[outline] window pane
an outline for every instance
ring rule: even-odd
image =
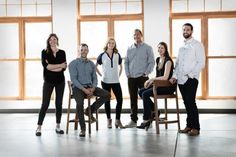
[[[222,10],[227,11],[235,11],[236,9],[236,0],[222,0]]]
[[[3,59],[18,59],[19,57],[19,37],[18,28],[18,24],[11,23],[9,24],[4,23],[0,23],[0,44],[0,58]]]
[[[42,61],[26,61],[25,78],[26,78],[25,83],[26,81],[26,97],[35,97],[40,96],[42,95],[43,77],[43,68],[41,62]],[[36,82],[38,83],[35,83]]]
[[[235,46],[236,40],[235,36],[236,36],[235,26],[236,28],[236,18],[221,19],[217,18],[218,19],[209,19],[208,33],[209,53],[210,56],[236,56],[236,48]]]
[[[235,73],[236,69],[236,59],[209,59],[209,96],[236,96],[236,81],[235,83],[236,77]]]
[[[51,4],[51,0],[37,0],[38,5],[39,4],[46,3]]]
[[[21,4],[21,1],[19,0],[7,0],[7,4]]]
[[[80,36],[81,38],[80,42],[83,43],[87,43],[89,47],[89,52],[88,57],[97,57],[102,51],[103,53],[103,48],[107,40],[108,33],[107,30],[107,22],[105,21],[101,21],[97,22],[98,21],[94,22],[81,22],[81,28],[80,32],[81,32]]]
[[[36,5],[22,5],[22,16],[36,16]]]
[[[22,4],[36,4],[36,1],[38,0],[22,0]]]
[[[51,5],[37,5],[37,16],[51,16]]]
[[[19,5],[7,5],[7,16],[21,16],[21,6]]]
[[[140,2],[127,2],[127,12],[128,14],[137,13],[141,13],[142,11],[142,3]]]
[[[114,14],[125,14],[125,13],[126,9],[125,11],[126,7],[125,3],[111,3],[111,13]]]
[[[0,4],[6,4],[6,0],[0,0]]]
[[[2,16],[6,16],[6,6],[4,5],[0,5],[0,18]]]
[[[127,0],[111,0],[111,2],[125,2]],[[128,0],[128,1],[129,1],[130,0]]]
[[[96,2],[108,2],[109,4],[110,0],[96,0]]]
[[[90,15],[95,13],[94,8],[94,3],[88,3],[86,4],[80,4],[80,15]]]
[[[187,23],[191,23],[193,26],[193,37],[198,40],[201,41],[201,20],[199,19],[179,19],[177,20],[172,20],[172,49],[173,56],[177,56],[178,55],[178,51],[180,47],[183,43],[184,39],[182,34],[182,28],[183,24]]]
[[[115,21],[115,37],[117,44],[117,46],[122,57],[125,57],[128,46],[129,46],[134,43],[133,34],[134,34],[134,30],[137,28],[141,30],[142,30],[142,22],[141,20],[135,21],[130,21],[126,20],[128,21]]]
[[[99,15],[104,14],[110,14],[110,3],[96,3],[96,14],[101,14]]]
[[[19,96],[19,80],[18,61],[8,61],[4,62],[0,62],[0,66],[1,76],[5,76],[4,77],[0,77],[0,89],[3,89],[1,90],[0,91],[0,97],[14,97]]]
[[[187,1],[173,1],[172,4],[172,12],[187,12]]]
[[[189,12],[198,12],[205,11],[203,10],[204,8],[204,1],[202,0],[196,0],[198,1],[194,0],[189,0]]]
[[[220,11],[220,1],[222,0],[205,0],[205,11]]]
[[[26,23],[25,29],[26,43],[25,41],[26,47],[26,58],[41,58],[41,53],[42,49],[46,48],[46,41],[48,37],[48,36],[51,32],[51,24],[50,22],[46,22],[44,23]]]
[[[80,0],[80,3],[84,3],[93,2],[96,0]]]
[[[115,21],[115,29],[114,27],[115,33],[115,37],[117,45],[117,49],[118,49],[121,56],[123,58],[126,56],[126,52],[128,47],[129,46],[134,43],[133,35],[134,33],[134,29],[138,28],[138,29],[142,30],[142,21],[140,20],[136,21]],[[121,77],[120,76],[120,81],[122,88],[123,96],[125,97],[129,97],[129,95],[127,83],[127,78],[124,71],[123,70]],[[124,60],[123,59],[123,64],[124,64]]]

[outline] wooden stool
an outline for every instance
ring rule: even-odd
[[[72,93],[72,89],[71,85],[72,85],[71,81],[67,81],[69,90],[68,106],[67,113],[67,119],[66,130],[66,134],[68,134],[69,128],[69,123],[74,123],[74,130],[77,130],[78,128],[78,122],[79,122],[77,110],[75,113],[75,119],[70,120],[71,104],[71,99],[73,99],[74,98]],[[85,122],[88,122],[89,134],[91,134],[91,119],[92,115],[91,110],[91,99],[93,98],[84,98],[87,99],[88,103],[88,109],[89,113],[88,120],[85,120]],[[96,130],[98,130],[98,110],[96,110]],[[97,101],[97,96],[96,99]]]
[[[177,85],[174,85],[169,82],[169,80],[155,80],[153,84],[154,106],[155,119],[156,125],[156,133],[158,134],[160,133],[159,124],[165,124],[165,128],[168,129],[168,124],[171,123],[177,123],[178,125],[178,130],[180,130],[180,126],[179,111],[178,98],[177,89]],[[167,98],[168,98],[175,98],[176,102],[176,111],[177,119],[175,120],[168,120],[167,100]],[[159,87],[170,87],[172,86],[176,86],[176,88],[173,94],[165,95],[157,95],[157,90],[155,90]],[[158,104],[157,99],[165,99],[165,117],[160,119],[158,115]]]

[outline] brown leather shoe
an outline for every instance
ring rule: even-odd
[[[179,130],[179,133],[187,133],[191,131],[192,129],[193,128],[185,127],[185,129],[181,130]]]
[[[191,129],[190,133],[189,131],[188,134],[190,136],[196,136],[200,134],[200,131],[196,129]]]
[[[93,123],[97,121],[95,117],[94,117],[92,113],[91,114],[91,121],[90,119],[91,123]],[[89,112],[87,107],[84,111],[84,114],[87,116],[89,116]]]

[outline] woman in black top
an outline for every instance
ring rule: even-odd
[[[152,78],[146,81],[144,85],[144,88],[139,91],[139,95],[143,100],[143,109],[144,107],[143,121],[140,126],[138,126],[136,127],[142,129],[146,128],[148,129],[150,125],[151,113],[154,109],[154,104],[151,99],[150,97],[153,96],[153,92],[152,85],[155,79],[156,80],[168,80],[172,77],[174,65],[172,60],[170,56],[169,55],[167,45],[165,42],[160,42],[158,45],[158,50],[160,57],[157,57],[156,62],[156,77],[154,78]],[[175,86],[171,87],[158,87],[157,90],[157,94],[161,95],[164,94],[170,94],[174,92],[175,90]]]
[[[41,59],[44,70],[43,74],[44,78],[42,104],[41,108],[39,112],[38,125],[36,132],[36,136],[41,136],[41,127],[48,108],[49,106],[51,95],[54,88],[55,86],[56,97],[55,101],[56,109],[56,130],[55,128],[56,133],[60,134],[64,134],[64,131],[60,129],[60,125],[62,113],[62,106],[63,96],[65,85],[65,81],[64,72],[67,67],[66,60],[66,55],[64,50],[58,49],[58,39],[57,35],[52,33],[53,34],[50,34],[47,40],[47,48],[43,50],[42,49],[42,54]]]

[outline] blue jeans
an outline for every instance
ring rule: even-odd
[[[151,112],[154,111],[154,104],[151,99],[150,97],[153,96],[153,88],[151,87],[147,89],[143,88],[139,90],[139,96],[142,98],[143,102],[143,108],[144,112],[143,113],[143,120],[150,120],[151,118]],[[172,87],[158,87],[157,90],[157,94],[160,95],[171,94],[175,91],[176,87],[174,86]]]

